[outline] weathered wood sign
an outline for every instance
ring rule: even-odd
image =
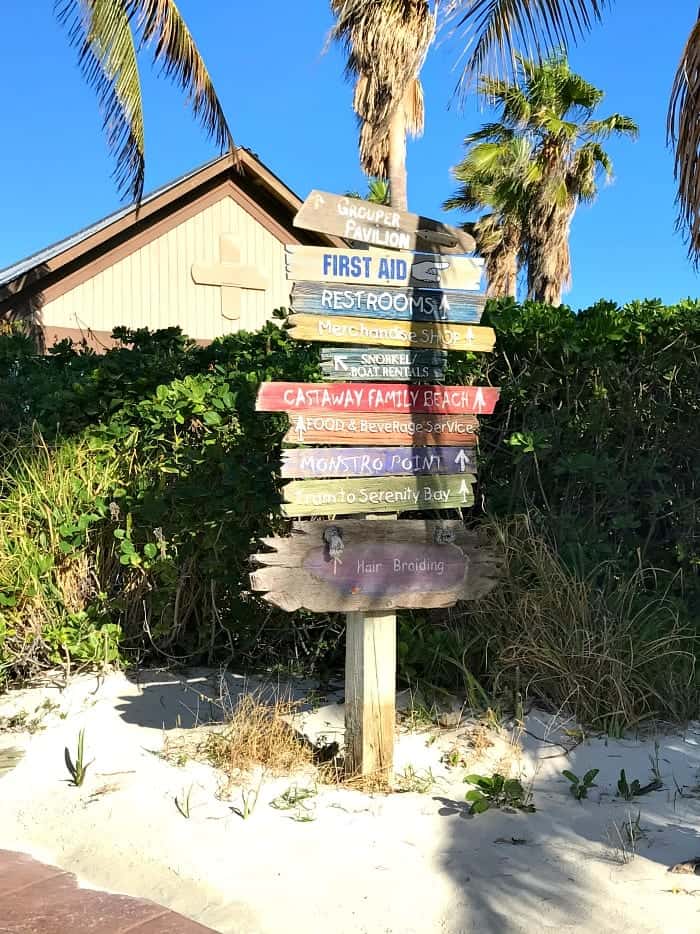
[[[492,550],[459,521],[378,520],[368,524],[362,520],[350,519],[330,522],[295,522],[290,537],[262,538],[262,543],[273,551],[254,555],[251,560],[262,567],[251,574],[251,589],[265,592],[265,601],[291,612],[303,607],[313,612],[350,611],[449,606],[460,600],[477,599],[495,587],[498,562]],[[343,548],[338,559],[332,558],[327,542],[327,531],[341,538]]]
[[[354,413],[350,415],[338,415],[310,410],[305,412],[292,415],[290,428],[283,440],[287,444],[380,445],[443,446],[474,446],[479,421],[475,416],[433,415],[379,415],[372,413]]]
[[[479,323],[486,300],[485,296],[463,292],[422,289],[408,289],[337,286],[311,282],[297,282],[292,286],[291,301],[292,312],[331,315],[378,317],[389,320],[407,320],[422,322]]]
[[[457,325],[437,323],[385,322],[380,319],[324,316],[320,315],[293,314],[286,320],[293,339],[305,341],[326,341],[338,343],[365,344],[377,344],[381,346],[436,349],[472,352],[492,352],[495,344],[495,334],[492,328],[468,325]]]
[[[337,383],[329,385],[318,383],[264,382],[259,389],[256,404],[257,411],[274,412],[304,412],[310,409],[332,413],[367,412],[401,414],[431,413],[456,414],[491,414],[499,397],[499,390],[493,387],[420,385],[381,383]]]
[[[443,351],[417,350],[397,350],[378,348],[323,348],[321,352],[321,369],[325,377],[330,380],[410,381],[417,380],[440,382],[444,380],[444,368],[447,362],[447,354]]]
[[[313,190],[307,198],[293,221],[294,226],[313,231],[328,233],[378,246],[404,250],[418,250],[426,248],[442,253],[468,253],[475,249],[475,240],[464,231],[428,218],[362,200]]]
[[[484,260],[463,256],[476,246],[468,234],[437,221],[360,200],[313,191],[295,218],[294,225],[347,239],[348,248],[292,246],[286,247],[286,278],[294,283],[288,327],[294,339],[363,346],[322,349],[322,371],[327,383],[265,383],[258,389],[257,410],[289,413],[290,427],[284,442],[302,445],[332,445],[283,451],[282,476],[293,480],[282,488],[282,514],[287,517],[396,513],[424,510],[460,509],[474,504],[476,414],[493,412],[500,390],[489,387],[443,386],[447,350],[470,352],[494,350],[494,330],[478,326],[486,299],[480,293]],[[477,543],[459,523],[362,521],[295,523],[292,537],[265,539],[272,551],[252,558],[262,567],[251,575],[251,586],[274,605],[290,611],[304,607],[315,612],[346,611],[345,761],[350,774],[391,777],[395,726],[396,608],[453,606],[459,599],[476,598],[491,589],[497,569],[493,552]],[[369,244],[368,249],[354,249],[355,242]]]
[[[403,512],[430,509],[457,509],[473,505],[474,500],[472,486],[475,481],[474,475],[465,473],[456,476],[398,477],[386,477],[362,479],[292,481],[283,488],[282,514],[286,516],[341,515],[359,513]]]
[[[348,283],[357,285],[402,286],[425,289],[480,290],[483,267],[483,260],[470,257],[377,250],[370,251],[306,246],[286,246],[286,277],[291,280]]]
[[[281,476],[287,478],[325,478],[456,474],[476,471],[475,447],[436,447],[368,447],[299,449],[283,451]]]

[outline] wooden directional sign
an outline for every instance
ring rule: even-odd
[[[322,612],[442,607],[451,606],[459,600],[477,599],[490,591],[496,584],[499,563],[493,551],[459,521],[379,520],[370,523],[352,519],[331,522],[309,521],[294,523],[291,536],[266,538],[261,542],[273,551],[254,555],[252,560],[263,567],[250,575],[252,590],[265,592],[265,601],[291,612],[303,608],[316,612]],[[343,550],[339,560],[331,558],[325,536],[327,530],[342,539]]]
[[[474,500],[472,486],[475,481],[474,475],[465,473],[458,475],[415,477],[388,477],[361,479],[292,481],[283,488],[282,514],[286,516],[322,516],[366,513],[399,512],[438,509],[457,509],[473,505]]]
[[[434,382],[444,381],[444,368],[447,362],[447,354],[443,351],[417,350],[397,350],[377,348],[323,348],[321,352],[321,369],[326,379],[334,381],[341,380],[357,381],[361,380],[410,381],[419,379]]]
[[[462,414],[491,414],[499,397],[499,390],[494,387],[417,385],[382,383],[338,383],[330,385],[319,383],[264,382],[259,388],[256,406],[257,411],[276,412],[302,412],[311,409],[334,413],[366,412],[406,414],[427,413]]]
[[[495,344],[495,334],[492,328],[468,325],[402,322],[385,322],[379,319],[293,314],[287,320],[287,326],[290,330],[292,338],[304,341],[327,341],[337,343],[362,344],[377,344],[381,346],[436,349],[469,352],[492,352]]]
[[[380,445],[412,445],[417,447],[437,445],[444,446],[474,446],[479,421],[475,416],[433,415],[378,415],[374,413],[354,413],[350,415],[337,415],[311,410],[291,416],[291,426],[283,440],[289,444]]]
[[[345,283],[356,285],[402,286],[423,289],[480,290],[483,267],[483,260],[469,257],[440,255],[431,253],[396,252],[381,250],[371,250],[333,249],[309,246],[285,246],[287,276],[288,280]]]
[[[485,296],[474,293],[425,289],[404,289],[337,285],[309,282],[297,282],[292,286],[291,307],[293,312],[300,313],[349,316],[354,317],[377,317],[389,320],[407,320],[421,322],[479,323],[486,300]]]
[[[474,472],[476,468],[475,447],[436,447],[367,447],[299,449],[283,451],[282,478],[324,478],[435,475]]]
[[[305,201],[293,222],[296,227],[319,232],[328,233],[382,247],[410,250],[427,248],[442,253],[452,252],[467,253],[475,249],[475,240],[464,231],[428,218],[358,199],[345,197],[314,190]]]

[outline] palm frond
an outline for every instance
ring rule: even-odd
[[[329,37],[341,44],[347,52],[346,77],[356,83],[353,104],[360,126],[360,155],[363,168],[370,175],[386,175],[387,167],[389,126],[399,107],[404,107],[407,131],[416,135],[422,132],[424,121],[422,89],[417,77],[435,33],[435,19],[427,0],[331,0],[331,9],[337,19]]]
[[[700,262],[700,17],[692,30],[683,52],[673,84],[667,122],[668,141],[675,149],[674,173],[678,186],[677,198],[679,209],[677,225],[687,235],[689,255],[697,267]]]
[[[140,202],[143,192],[145,172],[145,146],[142,101],[137,59],[137,53],[143,45],[153,44],[154,61],[161,65],[161,72],[174,81],[187,93],[194,114],[220,147],[235,150],[233,139],[222,108],[203,60],[174,0],[55,0],[55,9],[59,20],[67,26],[71,43],[77,48],[79,64],[88,84],[95,89],[102,110],[109,149],[116,157],[115,177],[120,190]]]
[[[515,51],[525,52],[534,49],[538,56],[549,54],[558,49],[566,49],[571,41],[576,41],[591,29],[596,20],[600,20],[609,0],[448,0],[442,14],[455,32],[461,33],[467,47],[471,49],[460,83],[464,91],[472,75],[492,70],[495,63],[497,71],[513,72],[515,65]],[[499,53],[503,56],[501,68],[494,60]]]
[[[120,191],[131,194],[138,201],[143,191],[145,171],[145,142],[143,108],[136,50],[128,16],[122,4],[107,0],[60,0],[55,6],[59,21],[67,26],[70,43],[77,48],[79,66],[89,86],[96,91],[102,113],[109,151],[116,156],[115,180]]]
[[[596,142],[589,142],[578,150],[572,160],[567,176],[567,188],[571,197],[578,201],[589,203],[595,200],[598,192],[598,178],[602,175],[606,181],[611,180],[613,169],[612,160],[600,144]]]
[[[588,121],[582,129],[582,135],[595,140],[604,140],[615,134],[625,135],[636,140],[639,134],[639,125],[630,117],[616,113],[604,119]]]
[[[512,139],[515,134],[515,129],[507,127],[502,123],[494,123],[485,124],[478,130],[465,137],[464,143],[468,146],[475,143],[482,142],[502,142]]]
[[[220,148],[235,151],[235,144],[220,101],[215,91],[211,77],[195,42],[176,5],[175,0],[118,0],[124,3],[127,13],[146,44],[153,43],[153,61],[161,66],[161,73],[176,83],[187,95],[194,115]]]

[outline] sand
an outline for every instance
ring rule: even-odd
[[[314,787],[306,777],[265,779],[253,814],[244,821],[232,809],[242,807],[240,787],[221,797],[222,776],[208,764],[183,758],[180,766],[161,757],[167,735],[219,717],[217,672],[199,671],[180,676],[144,670],[136,675],[80,676],[64,687],[49,685],[0,696],[0,719],[23,711],[39,721],[32,730],[0,731],[0,748],[23,753],[14,766],[0,772],[0,848],[17,849],[77,874],[83,885],[153,899],[225,934],[270,934],[282,931],[310,934],[472,932],[537,934],[552,929],[601,934],[608,932],[687,934],[700,928],[700,876],[669,874],[671,864],[700,856],[700,768],[700,724],[616,741],[590,735],[581,742],[574,725],[535,711],[527,716],[518,768],[533,786],[536,814],[493,811],[470,818],[464,799],[466,773],[488,774],[503,760],[514,759],[508,731],[480,730],[467,718],[455,729],[404,729],[397,735],[396,769],[405,786],[418,787],[412,775],[426,780],[427,790],[381,795],[323,786],[307,803],[309,821],[292,819],[307,812],[280,811],[269,804],[294,783]],[[343,707],[338,693],[317,701],[298,723],[311,738],[342,739]],[[656,742],[664,789],[627,802],[615,796],[619,772],[648,783]],[[75,749],[79,729],[85,728],[87,760],[94,759],[82,788],[69,785],[63,748]],[[599,767],[598,786],[583,803],[574,800],[560,771],[567,768],[578,774]],[[614,827],[638,816],[642,835],[623,861]],[[253,684],[231,675],[225,680],[232,695]],[[190,791],[190,818],[186,820],[174,805]],[[451,766],[442,760],[454,749],[465,764]],[[296,684],[297,695],[308,693],[309,685]]]

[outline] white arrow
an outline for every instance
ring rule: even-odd
[[[459,466],[460,472],[466,472],[468,466],[470,462],[470,459],[463,449],[460,449],[458,453],[455,458],[455,463]]]
[[[297,419],[295,427],[297,433],[299,437],[300,443],[304,441],[305,426],[304,419],[301,415]]]
[[[335,372],[342,371],[347,371],[348,367],[346,364],[346,357],[339,355],[334,356],[334,361],[335,365],[334,370]]]
[[[466,480],[463,480],[460,486],[459,492],[463,499],[463,503],[467,502],[469,494],[471,493],[471,489]]]
[[[325,200],[321,194],[317,192],[313,199],[313,206],[317,211],[321,206],[325,204]]]

